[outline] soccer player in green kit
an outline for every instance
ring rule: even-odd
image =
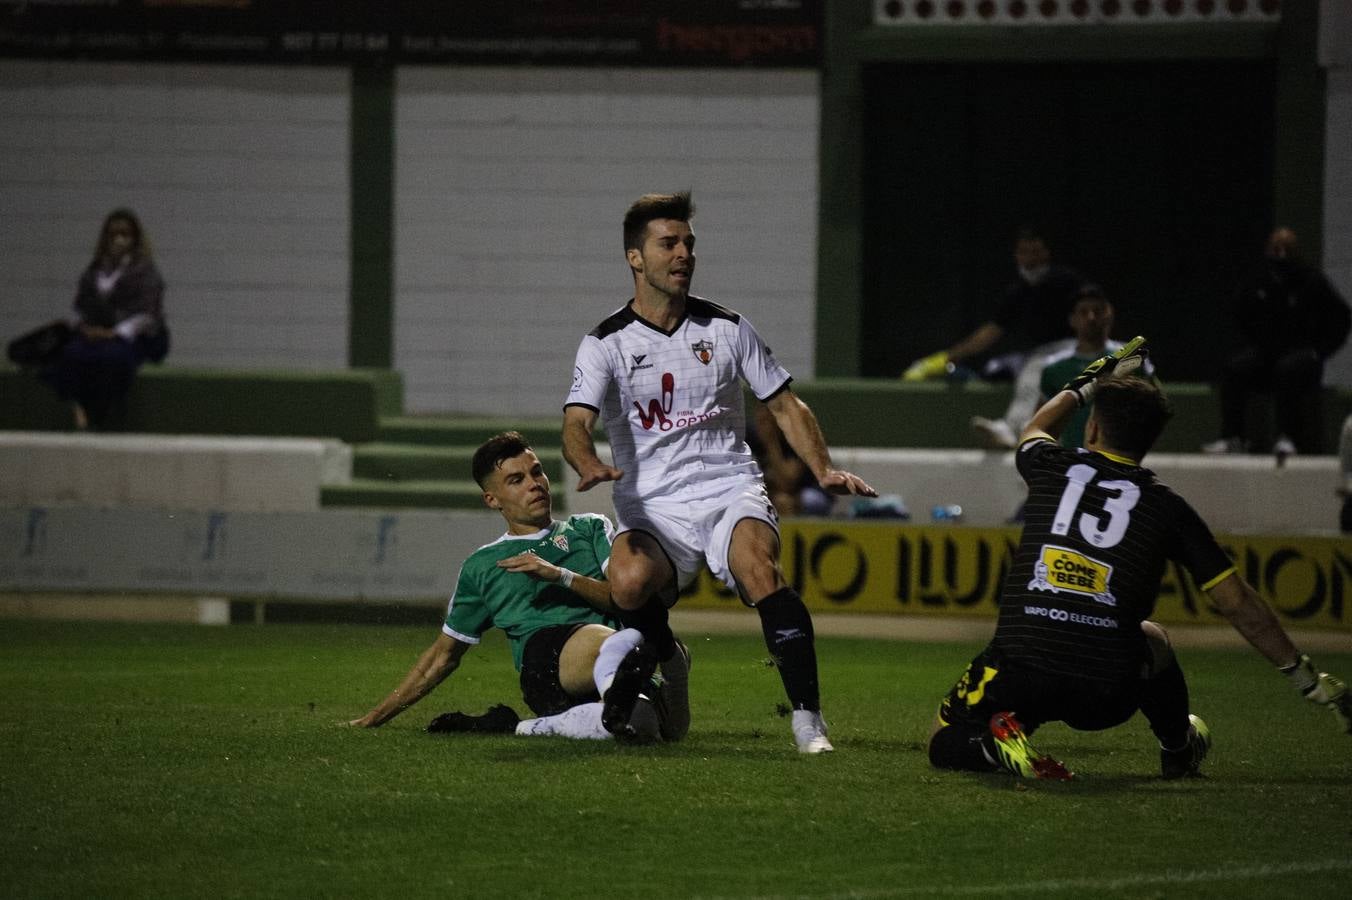
[[[612,736],[601,724],[601,697],[622,660],[642,639],[633,629],[618,631],[605,573],[614,528],[604,516],[589,514],[553,519],[549,481],[536,454],[518,432],[504,432],[477,449],[471,466],[487,506],[500,512],[508,526],[505,534],[469,555],[462,566],[441,632],[396,688],[364,716],[348,724],[377,728],[420,700],[455,671],[464,655],[492,627],[502,628],[510,642],[525,702],[538,717],[518,722],[515,711],[498,705],[481,717],[448,712],[433,721],[430,731],[490,731],[605,739]],[[635,709],[628,728],[616,737],[638,741],[681,739],[688,728],[688,656],[683,647]]]

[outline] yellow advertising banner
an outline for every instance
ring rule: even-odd
[[[1018,528],[981,528],[803,520],[781,522],[781,563],[786,577],[813,611],[994,617],[1001,584],[1007,574],[1020,533]],[[1346,610],[1352,591],[1352,541],[1344,537],[1267,537],[1218,535],[1218,540],[1235,561],[1238,572],[1257,589],[1288,626],[1352,631],[1352,615]],[[1165,624],[1225,624],[1184,570],[1171,562],[1166,569],[1153,618]],[[706,571],[683,595],[681,602],[686,608],[733,608],[741,602]],[[1103,576],[1085,567],[1073,552],[1061,551],[1049,565],[1079,573],[1091,585]]]

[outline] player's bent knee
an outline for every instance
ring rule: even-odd
[[[640,609],[652,598],[660,593],[671,580],[669,570],[642,557],[630,556],[619,563],[614,555],[606,573],[610,586],[612,602],[622,610],[630,611]]]
[[[654,592],[645,580],[634,578],[621,578],[611,581],[611,599],[615,606],[624,611],[632,611],[642,608],[648,601]]]
[[[559,681],[565,692],[574,697],[588,697],[595,691],[593,668],[602,643],[615,632],[609,627],[595,623],[591,623],[582,626],[572,634],[562,648],[559,658]]]
[[[936,768],[970,771],[987,771],[993,769],[993,764],[982,754],[977,733],[958,725],[949,725],[938,730],[931,737],[928,747],[928,754],[931,765]]]
[[[1155,675],[1169,668],[1176,661],[1167,632],[1158,624],[1150,620],[1146,620],[1141,623],[1141,630],[1146,639],[1150,651],[1151,661],[1151,674]]]

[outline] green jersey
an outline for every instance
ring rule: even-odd
[[[1074,349],[1049,357],[1043,369],[1040,388],[1043,401],[1055,395],[1070,381],[1077,376],[1091,363],[1102,355],[1115,349],[1111,345],[1103,351],[1087,357],[1076,355]],[[1068,448],[1078,448],[1083,445],[1085,428],[1090,414],[1090,407],[1086,406],[1076,410],[1066,422],[1061,434],[1060,444]]]
[[[1054,396],[1070,381],[1076,377],[1091,363],[1106,353],[1114,352],[1123,346],[1122,342],[1110,339],[1103,350],[1088,356],[1077,355],[1074,348],[1047,357],[1042,374],[1040,388],[1043,403]],[[1076,410],[1067,421],[1060,438],[1060,444],[1067,448],[1075,449],[1083,446],[1085,430],[1092,408],[1087,406]],[[1154,364],[1148,359],[1138,374],[1153,380]]]
[[[462,565],[442,630],[458,641],[476,645],[485,631],[495,626],[505,631],[512,647],[515,668],[520,671],[526,640],[539,629],[554,625],[597,623],[619,628],[618,621],[594,609],[584,598],[558,584],[537,580],[523,573],[510,572],[495,565],[500,560],[529,550],[547,562],[595,579],[603,579],[614,534],[612,523],[602,515],[583,514],[552,522],[548,527],[529,535],[505,534],[471,554]]]

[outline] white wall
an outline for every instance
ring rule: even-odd
[[[1327,71],[1327,105],[1325,151],[1323,264],[1325,271],[1346,299],[1352,302],[1352,4],[1324,0],[1321,9],[1320,58]],[[1352,341],[1328,363],[1325,376],[1326,383],[1352,387]]]
[[[812,375],[816,261],[818,78],[813,72],[405,68],[398,73],[396,117],[396,365],[404,374],[409,410],[552,415],[560,411],[580,337],[633,294],[623,254],[620,223],[626,207],[643,192],[692,189],[697,206],[698,266],[693,291],[746,313],[791,372],[801,379]]]
[[[700,261],[694,290],[747,313],[795,376],[813,375],[819,80],[813,72],[419,68],[398,72],[396,150],[396,365],[405,371],[410,410],[556,414],[578,339],[630,293],[618,222],[626,205],[642,191],[692,188],[699,206]],[[141,214],[168,282],[167,306],[174,333],[173,364],[338,369],[347,363],[349,74],[342,68],[165,65],[0,60],[0,272],[0,338],[67,312],[79,270],[88,262],[101,218],[114,206],[129,205]],[[1352,296],[1352,11],[1326,1],[1323,59],[1328,68],[1324,260],[1332,280]],[[1346,348],[1328,367],[1328,382],[1352,386],[1352,348]]]
[[[173,335],[172,363],[240,367],[344,367],[347,359],[349,79],[346,70],[240,66],[146,65],[0,60],[0,215],[3,222],[0,261],[6,284],[0,299],[0,327],[7,337],[69,311],[78,275],[91,257],[103,217],[115,206],[130,206],[140,215],[167,283],[166,307]]]

